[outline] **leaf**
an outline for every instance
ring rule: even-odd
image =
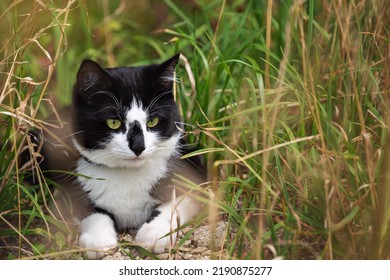
[[[34,255],[42,255],[46,253],[46,249],[44,244],[40,243],[35,243],[37,244],[33,244],[33,249],[32,247]]]
[[[57,232],[54,237],[55,239],[55,241],[58,247],[61,249],[66,245],[66,239],[63,233],[59,232]]]
[[[334,232],[341,229],[343,227],[352,221],[358,212],[359,210],[359,206],[355,206],[349,214],[343,219],[339,222],[335,224],[331,224],[330,227],[330,231],[333,232]]]

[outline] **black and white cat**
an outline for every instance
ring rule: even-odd
[[[117,232],[127,229],[139,229],[135,238],[137,243],[158,253],[171,246],[176,239],[175,229],[187,222],[199,212],[201,206],[194,197],[176,185],[172,179],[176,172],[199,184],[204,181],[204,173],[190,161],[180,159],[182,152],[181,118],[172,93],[175,69],[179,59],[178,54],[163,63],[137,67],[123,67],[103,69],[96,62],[89,60],[83,61],[77,74],[77,80],[73,90],[72,119],[73,143],[80,156],[76,164],[75,172],[82,175],[77,177],[77,182],[86,194],[91,205],[89,213],[81,220],[79,246],[89,249],[86,254],[90,258],[99,258],[107,250],[117,246]]]

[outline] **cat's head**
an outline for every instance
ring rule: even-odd
[[[89,60],[83,61],[77,74],[77,80],[73,90],[73,128],[75,145],[81,154],[90,162],[111,167],[134,167],[141,166],[145,161],[161,158],[167,159],[176,152],[180,136],[178,125],[180,121],[180,115],[173,96],[173,87],[175,68],[179,58],[178,54],[161,64],[156,64],[138,67],[123,67],[103,69],[96,62]]]

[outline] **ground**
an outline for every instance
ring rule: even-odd
[[[157,258],[167,260],[167,259],[184,260],[208,260],[211,256],[211,247],[212,239],[209,227],[208,225],[203,225],[195,230],[188,240],[174,253],[171,254],[167,252],[156,255]],[[216,258],[224,254],[224,252],[219,250],[223,245],[226,238],[226,223],[223,221],[219,221],[216,225],[214,240],[215,248],[217,248]],[[114,253],[106,256],[102,259],[109,260],[121,260],[130,259],[130,255],[138,259],[144,259],[136,249],[130,249],[128,246],[123,249],[119,249]],[[121,242],[126,243],[126,242],[133,243],[132,235],[128,234],[121,235]],[[179,233],[179,238],[185,236],[183,235],[192,229],[187,228]]]
[[[161,254],[147,256],[147,254],[141,254],[140,251],[130,244],[134,244],[133,233],[126,233],[119,236],[120,242],[123,246],[113,252],[106,255],[103,259],[108,260],[143,259],[151,259],[156,257],[165,260],[169,259],[182,260],[208,260],[211,256],[211,246],[212,240],[209,225],[205,224],[195,230],[184,244],[173,253],[168,253],[168,250]],[[55,233],[53,236],[54,241],[47,245],[47,238],[41,235],[30,236],[28,241],[35,246],[43,254],[45,258],[52,259],[82,259],[83,255],[79,252],[77,248],[71,248],[63,246],[62,250],[60,247],[66,243],[78,245],[74,237],[70,236],[66,237],[62,234]],[[16,235],[9,237],[0,237],[0,259],[10,259],[18,257],[18,239]],[[221,249],[226,239],[226,233],[227,229],[225,221],[221,221],[216,224],[214,239],[214,244],[216,249],[214,254],[216,258],[224,258],[225,252]],[[31,250],[31,246],[25,241],[22,246],[21,253],[21,258],[35,258],[39,253]],[[179,240],[192,229],[189,227],[179,232]],[[42,225],[37,225],[37,228],[44,227],[43,223]]]

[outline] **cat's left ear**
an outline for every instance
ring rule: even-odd
[[[77,74],[77,79],[76,83],[79,89],[83,94],[88,91],[93,92],[98,89],[109,88],[111,84],[111,79],[108,73],[98,64],[94,61],[88,59],[84,59],[81,64]]]
[[[180,57],[180,53],[178,53],[171,58],[161,64],[160,65],[161,74],[159,75],[158,80],[159,85],[162,86],[167,89],[171,89],[172,88],[175,77],[175,69]]]

